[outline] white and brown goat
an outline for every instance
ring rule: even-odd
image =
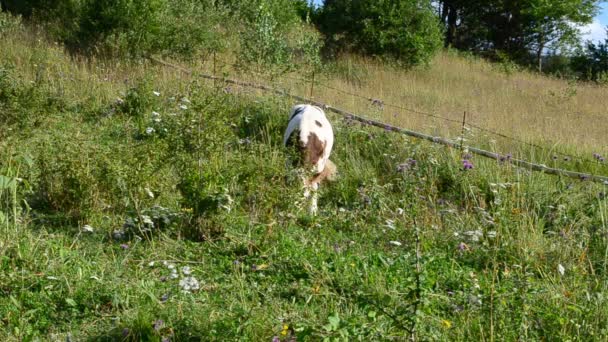
[[[334,141],[334,136],[332,127],[322,109],[316,106],[300,104],[293,107],[290,113],[289,122],[284,135],[284,145],[289,148],[292,148],[295,153],[293,163],[300,171],[303,183],[305,199],[310,199],[310,205],[309,210],[312,215],[317,214],[318,204],[317,205],[318,197],[317,193],[320,183],[327,180],[333,180],[336,173],[336,167],[334,163],[329,160]]]

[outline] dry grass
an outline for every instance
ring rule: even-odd
[[[438,55],[430,66],[408,71],[395,68],[374,60],[349,55],[329,66],[323,75],[317,75],[313,98],[326,103],[406,128],[433,134],[456,138],[461,134],[461,123],[465,110],[468,123],[515,138],[548,147],[542,151],[534,151],[524,144],[473,129],[467,136],[470,144],[490,148],[502,152],[524,153],[529,158],[539,155],[547,156],[556,151],[582,156],[589,159],[593,152],[606,153],[606,133],[608,129],[608,116],[605,111],[608,106],[607,88],[595,85],[575,83],[538,75],[530,72],[513,70],[472,57],[464,57],[449,51]],[[80,98],[94,92],[102,95],[95,101],[110,101],[126,88],[123,86],[149,74],[162,83],[159,90],[183,86],[186,75],[175,70],[150,64],[128,65],[91,60],[75,60],[66,54],[61,47],[43,40],[30,32],[14,36],[3,43],[2,58],[15,64],[33,80],[44,74],[64,96]],[[216,73],[284,88],[301,95],[310,96],[310,84],[296,79],[307,79],[309,75],[295,73],[273,78],[264,75],[243,73],[232,67],[234,56],[222,56],[216,60]],[[212,73],[213,61],[208,60],[182,65],[203,73]],[[358,94],[364,97],[382,100],[385,105],[382,109],[365,99],[347,94]],[[429,113],[456,121],[450,122],[419,114],[414,111]],[[399,109],[390,105],[409,109],[413,111]]]
[[[546,151],[530,151],[529,146],[485,132],[473,129],[467,138],[473,143],[488,145],[499,151],[524,152],[529,156],[535,154],[549,155],[554,151],[580,155],[590,159],[593,152],[606,153],[606,133],[608,129],[608,116],[605,110],[608,106],[607,88],[591,84],[578,83],[539,75],[531,72],[515,70],[508,66],[497,65],[472,57],[464,57],[452,52],[445,52],[438,55],[430,66],[410,71],[401,70],[373,60],[350,56],[344,58],[328,68],[330,73],[317,77],[313,97],[322,102],[414,130],[456,138],[461,134],[461,123],[465,110],[468,123],[527,142],[546,146]],[[270,80],[260,75],[247,75],[236,71],[227,64],[216,69],[242,79],[273,84],[289,89],[298,94],[310,96],[310,84],[296,81],[293,77],[308,78],[304,75],[292,74]],[[385,103],[384,109],[373,106],[369,100],[353,96],[348,93],[381,100]],[[212,70],[212,62],[208,61],[191,66],[202,72]],[[416,111],[447,118],[456,122],[445,121],[420,114]],[[389,105],[414,110],[407,111]],[[325,86],[342,90],[338,91]]]

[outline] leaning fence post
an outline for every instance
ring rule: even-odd
[[[466,117],[466,111],[464,111],[463,114],[462,127],[460,141],[460,147],[461,151],[463,149],[464,137],[465,133]]]

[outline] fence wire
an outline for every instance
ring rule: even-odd
[[[365,124],[382,128],[453,147],[463,146],[445,138],[436,137],[368,119],[315,100],[291,94],[286,91],[255,83],[238,81],[212,75],[198,74],[184,68],[151,57],[154,62],[177,69],[190,75],[194,75],[215,81],[221,81],[225,83],[267,91],[293,98],[297,100],[314,104]],[[520,167],[556,175],[564,175],[573,178],[603,182],[608,186],[608,177],[547,167],[543,164],[537,164],[522,160],[509,158],[497,153],[483,150],[468,146],[470,152],[498,160],[509,162]],[[383,101],[322,84],[314,84],[347,95],[366,100],[376,104],[401,110],[454,123],[462,124],[462,121],[449,118],[405,107],[383,102]],[[560,155],[570,160],[575,159],[582,162],[596,164],[597,161],[578,157],[552,150],[542,146],[519,139],[472,124],[466,122],[466,126],[529,146],[551,152],[555,155]],[[310,80],[283,75],[280,77],[310,84]],[[266,76],[261,74],[258,76]]]

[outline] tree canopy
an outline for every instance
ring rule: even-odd
[[[600,0],[490,0],[481,2],[472,0],[441,0],[439,4],[441,20],[446,29],[445,45],[489,55],[495,55],[502,52],[520,63],[528,64],[535,63],[542,70],[542,55],[548,49],[562,49],[573,45],[577,42],[580,31],[578,27],[591,22],[597,10]]]

